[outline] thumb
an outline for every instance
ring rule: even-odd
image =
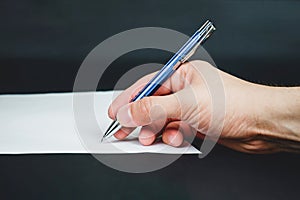
[[[179,102],[174,94],[163,96],[154,96],[146,97],[140,100],[125,105],[119,109],[117,115],[117,119],[122,126],[128,127],[132,127],[143,126],[148,125],[155,121],[170,118],[179,118],[181,113],[180,108]]]

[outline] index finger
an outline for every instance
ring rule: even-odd
[[[143,77],[136,82],[116,97],[109,107],[108,112],[108,114],[111,119],[115,119],[118,111],[121,107],[129,103],[148,82],[155,76],[157,72],[154,72]],[[171,90],[166,87],[161,87],[153,94],[156,95],[163,95],[171,93]]]

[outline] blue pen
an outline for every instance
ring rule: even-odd
[[[212,23],[208,19],[191,37],[179,50],[164,66],[149,82],[131,101],[132,102],[139,100],[147,96],[151,96],[176,70],[194,54],[197,49],[216,29]],[[103,136],[101,142],[102,140],[111,136],[118,131],[122,127],[118,121],[114,120],[109,127]]]

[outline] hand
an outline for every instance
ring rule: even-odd
[[[278,108],[285,111],[285,108],[280,101],[285,95],[291,91],[287,88],[275,88],[251,83],[237,78],[215,68],[208,63],[203,61],[193,61],[184,64],[165,82],[153,96],[147,97],[135,102],[128,103],[145,85],[156,73],[150,74],[142,78],[119,95],[109,107],[109,116],[113,119],[118,119],[123,128],[114,134],[117,139],[124,139],[134,129],[132,127],[143,126],[140,133],[139,138],[140,143],[144,145],[150,145],[155,141],[156,137],[162,134],[162,139],[165,143],[176,147],[181,145],[186,137],[190,137],[194,134],[201,138],[208,134],[213,134],[208,132],[212,124],[211,119],[213,111],[213,105],[209,90],[206,84],[206,77],[203,77],[203,71],[210,71],[219,75],[223,83],[225,95],[225,115],[221,115],[217,120],[223,127],[218,143],[239,151],[257,153],[264,153],[273,152],[290,149],[284,144],[299,141],[299,134],[288,132],[290,130],[284,129],[280,120],[290,115],[296,117],[296,122],[300,122],[300,116],[294,113],[274,112]],[[299,105],[300,95],[298,95],[295,101],[290,103],[289,106],[296,104],[299,112]],[[300,130],[295,127],[291,130]],[[297,94],[299,94],[299,88],[297,88]],[[290,124],[295,124],[293,120]],[[277,116],[276,120],[273,115]],[[270,105],[274,102],[274,106]]]

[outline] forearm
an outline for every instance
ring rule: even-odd
[[[256,124],[257,129],[262,137],[269,142],[273,142],[280,150],[285,151],[300,151],[300,87],[292,87],[288,88],[284,87],[266,87],[267,93],[265,91],[263,104],[264,104],[259,112],[258,120]]]

